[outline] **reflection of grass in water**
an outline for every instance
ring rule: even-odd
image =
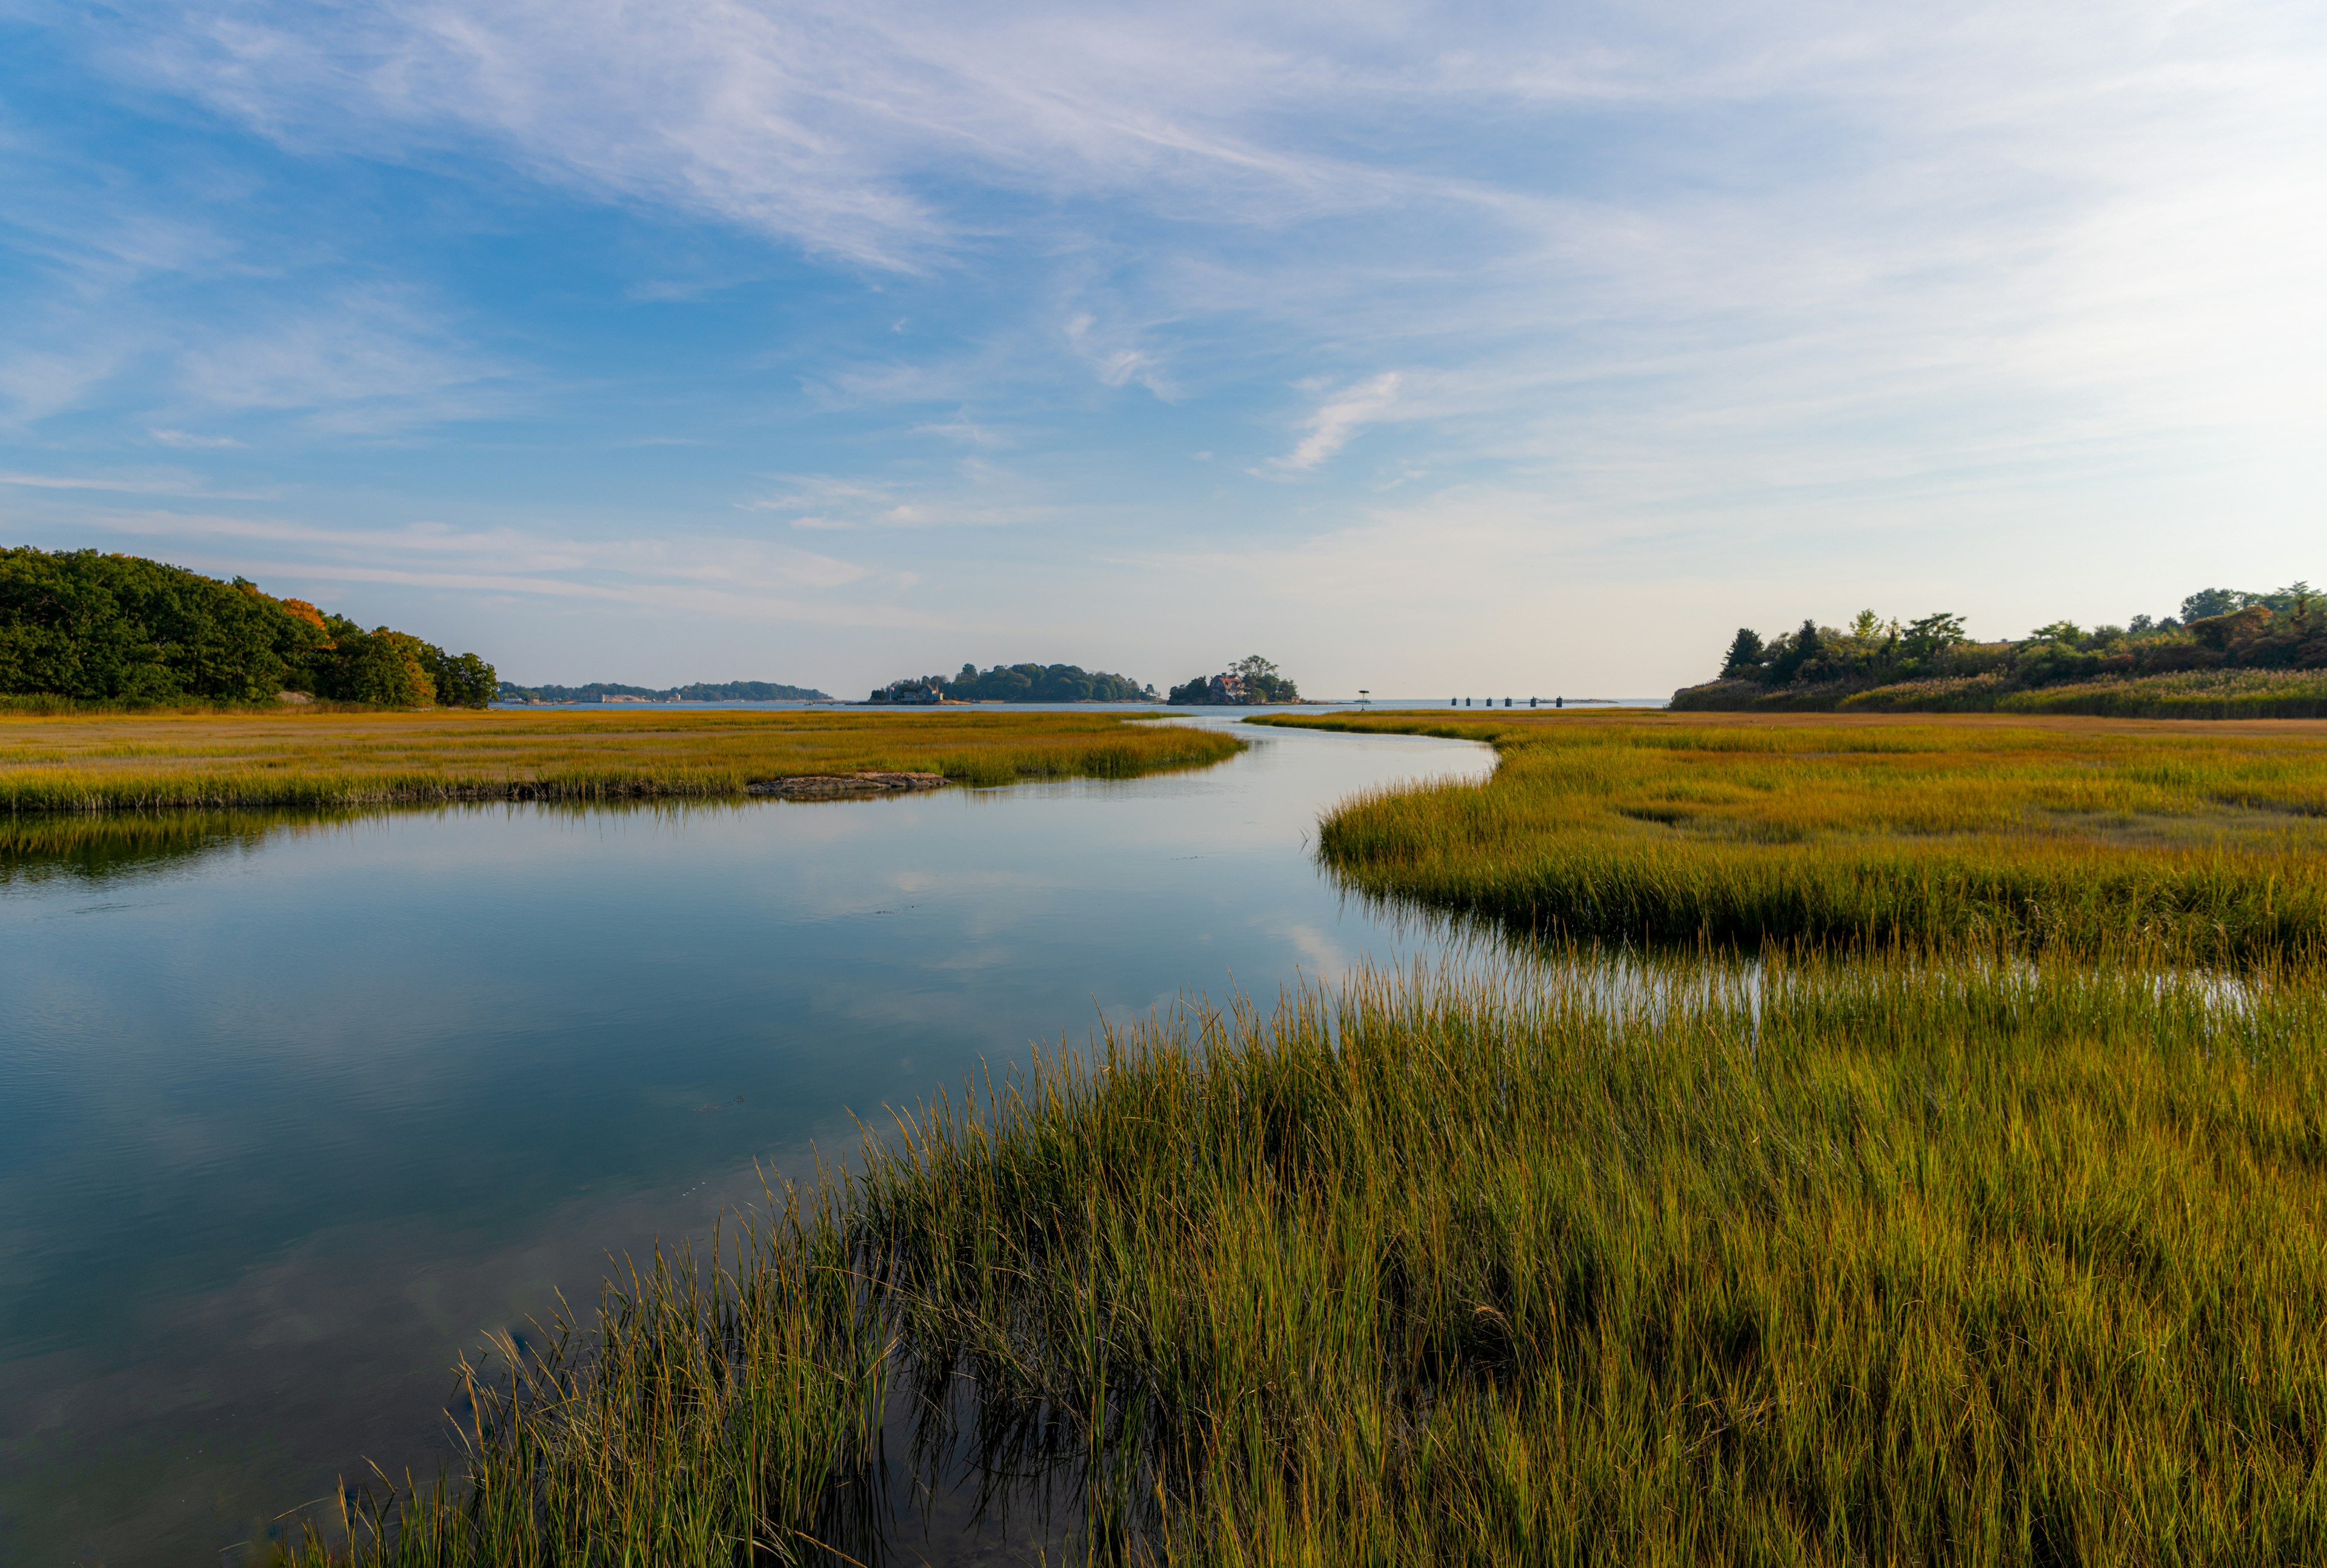
[[[2023,960],[1769,955],[1755,972],[1670,958],[1610,974],[1587,954],[1523,981],[1369,977],[1292,998],[1274,1014],[1195,1015],[1110,1036],[1089,1056],[1043,1057],[992,1100],[936,1106],[868,1149],[848,1201],[796,1209],[704,1286],[683,1269],[626,1283],[602,1315],[603,1353],[541,1363],[520,1405],[488,1402],[471,1490],[422,1498],[384,1544],[358,1526],[365,1563],[686,1563],[826,1559],[795,1528],[872,1563],[878,1549],[840,1530],[871,1461],[883,1353],[894,1341],[907,1380],[975,1377],[980,1433],[1007,1456],[1034,1449],[1080,1467],[1096,1539],[1202,1563],[2305,1561],[2327,1533],[2327,1023],[2321,987],[2264,966],[2230,997],[2203,976]]]
[[[129,812],[99,816],[39,814],[0,816],[0,882],[41,881],[58,874],[98,880],[186,863],[211,854],[254,849],[272,835],[353,821],[353,813],[286,815],[268,812],[192,810],[154,813]]]
[[[199,808],[98,812],[31,812],[0,816],[0,884],[70,874],[92,880],[150,871],[232,850],[254,850],[271,836],[302,835],[360,822],[444,817],[453,811],[527,810],[576,821],[640,817],[674,827],[707,816],[777,808],[771,800],[715,798],[651,797],[600,801],[572,799],[503,805],[475,804],[312,810],[280,809],[206,810]],[[786,804],[784,809],[823,808],[864,810],[911,798],[909,794],[884,795]]]
[[[1502,757],[1491,779],[1382,790],[1343,804],[1320,827],[1320,856],[1358,890],[1567,935],[1756,942],[1766,938],[2106,947],[2140,941],[2215,962],[2318,948],[2327,932],[2327,734],[2299,724],[2198,733],[2090,722],[2016,725],[1804,719],[1546,715],[1465,722],[1408,714],[1263,720],[1306,727],[1460,734],[1493,742]]]
[[[1032,778],[1121,778],[1220,761],[1243,749],[1235,737],[1118,714],[718,712],[646,714],[424,712],[0,718],[0,811],[91,810],[158,807],[340,806],[467,799],[740,796],[748,782],[771,778],[871,771],[934,771],[961,784],[1000,785]]]

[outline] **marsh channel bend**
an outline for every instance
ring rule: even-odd
[[[495,805],[341,817],[238,816],[196,843],[0,863],[0,1563],[232,1563],[261,1560],[274,1519],[378,1464],[429,1474],[451,1453],[443,1414],[459,1353],[553,1308],[556,1289],[586,1308],[614,1256],[706,1229],[724,1208],[761,1201],[759,1166],[790,1174],[855,1143],[856,1125],[1021,1059],[1031,1041],[1086,1041],[1097,1023],[1241,991],[1265,1005],[1301,976],[1329,981],[1358,964],[1435,963],[1449,936],[1346,901],[1310,857],[1318,815],[1350,792],[1400,781],[1486,773],[1491,754],[1471,742],[1242,728],[1253,749],[1212,770],[1128,781],[1040,784],[862,801],[577,809]]]

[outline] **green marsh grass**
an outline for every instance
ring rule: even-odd
[[[931,1106],[868,1141],[850,1175],[782,1204],[706,1285],[668,1267],[610,1293],[590,1339],[558,1337],[518,1397],[482,1395],[468,1474],[294,1554],[307,1564],[688,1564],[884,1560],[877,1543],[830,1533],[883,1445],[875,1390],[975,1389],[973,1438],[1076,1469],[1095,1558],[1210,1563],[2308,1563],[2327,1539],[2327,991],[2269,963],[2233,985],[2191,973],[2006,955],[1787,952],[1750,962],[1564,954],[1533,970],[1359,977],[1289,996],[1273,1012],[1191,1010],[1036,1059],[999,1087]]]
[[[742,796],[748,782],[779,777],[874,771],[930,771],[967,785],[1002,785],[1035,778],[1117,778],[1218,762],[1243,748],[1235,737],[1116,714],[875,714],[818,711],[598,714],[440,710],[416,714],[363,712],[0,717],[0,813],[242,807],[339,807],[509,798],[566,800]]]
[[[1319,856],[1356,890],[1565,936],[1756,944],[1765,939],[2156,949],[2198,962],[2246,963],[2268,955],[2319,955],[2327,936],[2327,731],[2303,723],[2174,729],[2096,721],[1923,721],[1696,714],[1462,719],[1417,714],[1269,718],[1257,723],[1329,729],[1417,732],[1488,740],[1500,755],[1490,779],[1386,789],[1341,804],[1319,826]]]

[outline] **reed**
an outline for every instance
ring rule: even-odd
[[[1120,778],[1219,761],[1243,748],[1235,737],[1116,714],[884,714],[724,711],[688,714],[536,714],[500,712],[220,714],[0,717],[0,812],[102,811],[164,807],[333,807],[508,798],[579,800],[737,796],[754,779],[871,771],[932,771],[966,785],[1001,785],[1033,778]]]
[[[1768,951],[1752,964],[1560,955],[1534,973],[1374,975],[1289,996],[1274,1012],[1190,1010],[1035,1059],[998,1088],[930,1106],[865,1147],[846,1198],[794,1199],[705,1287],[668,1268],[611,1294],[585,1358],[558,1347],[516,1398],[481,1395],[467,1477],[352,1524],[354,1549],[298,1546],[303,1563],[678,1563],[881,1561],[880,1544],[818,1532],[879,1451],[876,1383],[927,1390],[973,1378],[978,1448],[1074,1471],[1093,1557],[1210,1563],[2298,1563],[2313,1559],[2327,1520],[2327,994],[2267,966],[2234,988],[2191,973],[1986,957]]]
[[[603,1291],[593,1332],[580,1338],[569,1315],[533,1339],[497,1336],[490,1358],[460,1365],[460,1433],[468,1463],[461,1480],[403,1481],[343,1492],[335,1517],[307,1521],[303,1540],[280,1554],[294,1563],[538,1568],[557,1564],[734,1563],[765,1553],[795,1562],[838,1476],[862,1468],[885,1395],[886,1334],[856,1283],[828,1186],[788,1191],[759,1220],[744,1220],[730,1250],[715,1234],[701,1267],[691,1249],[662,1254]]]
[[[2327,932],[2327,733],[2300,723],[2195,732],[2072,720],[2032,723],[1567,715],[1465,722],[1413,714],[1255,721],[1319,728],[1418,731],[1489,740],[1500,754],[1492,778],[1367,794],[1338,807],[1320,826],[1320,857],[1355,889],[1545,932],[1657,940],[1962,943],[2120,952],[2144,947],[2194,962],[2246,963],[2267,955],[2320,955]]]

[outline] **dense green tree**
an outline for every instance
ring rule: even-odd
[[[0,692],[51,695],[86,700],[164,700],[183,696],[239,702],[270,696],[295,677],[323,637],[320,629],[243,581],[229,583],[141,558],[89,551],[50,553],[30,548],[0,549]]]
[[[275,599],[243,579],[226,583],[152,560],[91,551],[53,553],[19,547],[0,549],[0,693],[53,695],[89,701],[262,701],[285,689],[396,705],[420,705],[437,700],[435,669],[449,674],[454,700],[482,705],[496,686],[491,667],[473,654],[453,657],[416,638],[383,628],[369,634],[344,618],[325,617],[300,601]]]
[[[395,707],[433,706],[437,697],[420,639],[381,627],[369,632],[341,617],[331,617],[332,646],[318,657],[315,666],[316,694],[332,699]]]
[[[1964,619],[1950,612],[1935,612],[1909,623],[1904,630],[1901,649],[1908,658],[1926,663],[1965,639]]]
[[[2256,596],[2246,592],[2223,588],[2206,588],[2188,596],[2182,602],[2180,618],[2185,625],[2193,621],[2218,617],[2237,611],[2254,601]]]
[[[934,677],[948,698],[959,701],[1051,702],[1148,700],[1154,694],[1131,677],[1106,672],[1088,671],[1073,665],[997,665],[982,673],[967,663],[951,682]]]
[[[496,694],[498,683],[493,668],[474,653],[447,654],[443,649],[423,643],[420,661],[434,688],[435,703],[444,706],[483,707],[491,703]]]
[[[2037,687],[2112,676],[2136,677],[2210,668],[2327,667],[2327,603],[2303,581],[2266,595],[2217,587],[2182,600],[2183,619],[2135,616],[2126,625],[2104,624],[2087,629],[2064,619],[2036,629],[2021,641],[1977,644],[1967,641],[1964,620],[1952,612],[1936,612],[1902,626],[1863,611],[1844,632],[1805,621],[1799,630],[1762,643],[1742,629],[1724,660],[1720,677],[1773,686],[1827,686],[1842,694],[1904,680],[1975,677],[2001,682],[2008,688]],[[1759,644],[1759,660],[1740,657]]]
[[[1295,682],[1285,676],[1275,663],[1254,653],[1233,663],[1228,672],[1240,677],[1244,681],[1249,700],[1271,704],[1300,701]]]
[[[1169,701],[1195,705],[1240,701],[1261,704],[1301,702],[1295,681],[1283,675],[1276,665],[1255,654],[1235,662],[1221,676],[1200,677],[1171,688]],[[1230,679],[1242,684],[1242,699],[1226,695]]]
[[[1722,672],[1724,677],[1737,678],[1758,669],[1765,657],[1765,647],[1759,634],[1751,629],[1739,628],[1724,658]]]
[[[1820,631],[1814,621],[1806,619],[1798,630],[1781,639],[1774,648],[1767,666],[1767,679],[1775,684],[1785,684],[1808,668],[1815,667],[1825,651]]]

